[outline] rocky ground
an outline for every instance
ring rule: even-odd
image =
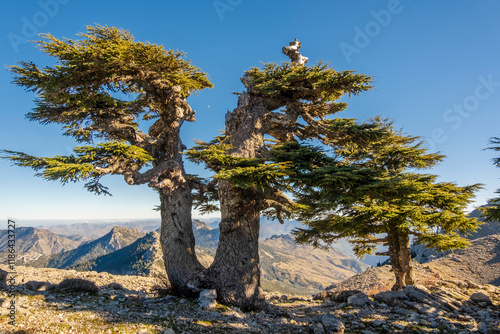
[[[0,319],[0,333],[9,333],[183,333],[358,333],[362,334],[383,333],[500,333],[500,288],[490,285],[480,285],[470,281],[448,280],[431,270],[417,265],[418,284],[399,292],[388,291],[391,273],[388,267],[374,268],[352,278],[315,298],[267,294],[268,306],[263,311],[244,313],[236,308],[219,305],[213,299],[213,293],[208,291],[200,301],[161,295],[156,279],[145,277],[112,275],[103,273],[17,267],[16,287],[18,293],[15,302],[17,308],[15,326],[9,325],[8,308],[11,302],[4,285],[0,295],[3,310]]]

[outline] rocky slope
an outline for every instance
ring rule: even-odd
[[[485,221],[481,216],[480,209],[475,209],[467,215],[476,218],[483,223],[476,231],[468,235],[463,236],[470,240],[474,240],[478,239],[492,235],[500,235],[500,222],[495,222]],[[426,248],[422,245],[418,244],[411,247],[412,254],[414,255],[414,260],[420,263],[426,263],[448,255],[455,252],[450,251],[440,252],[433,249]]]
[[[445,278],[449,280],[466,280],[478,284],[488,284],[500,286],[500,235],[490,235],[490,236],[477,239],[472,241],[472,245],[463,250],[456,251],[427,263],[421,264],[413,262],[416,272],[417,283],[422,285],[433,284],[438,280]],[[385,265],[380,267],[370,268],[364,272],[356,275],[332,287],[332,291],[340,290],[359,289],[366,293],[372,293],[385,290],[390,289],[395,282],[395,278],[390,265]]]
[[[473,281],[482,284],[500,285],[500,235],[492,235],[472,240],[472,245],[465,249],[461,250],[457,250],[433,261],[428,263],[429,267],[446,274],[446,276],[456,279]]]
[[[245,313],[236,308],[224,306],[211,301],[207,304],[205,299],[199,301],[160,295],[154,285],[159,283],[155,278],[132,276],[115,276],[107,273],[81,272],[66,270],[17,267],[16,328],[8,324],[9,319],[5,316],[0,317],[0,333],[118,333],[133,334],[160,333],[166,334],[179,333],[355,333],[365,334],[384,333],[446,333],[450,334],[483,333],[500,333],[500,288],[490,285],[481,285],[466,281],[450,280],[442,277],[418,286],[405,288],[402,292],[380,291],[371,294],[349,290],[341,290],[320,300],[315,300],[287,295],[267,294],[268,306],[262,310]],[[0,302],[5,308],[11,303],[8,295],[3,289],[0,293]],[[5,286],[5,272],[0,272],[0,285]],[[444,275],[433,271],[435,277]],[[362,288],[353,284],[352,288]]]
[[[478,229],[477,231],[471,234],[471,235],[467,237],[472,240],[480,238],[491,235],[500,234],[500,224],[499,222],[495,222],[485,221],[482,217],[481,219],[481,215],[480,210],[476,209],[469,214],[469,216],[474,217],[479,219],[479,220],[484,222]]]
[[[341,281],[368,268],[368,266],[345,254],[340,251],[333,249],[329,251],[313,248],[312,246],[296,244],[290,236],[286,235],[274,236],[264,241],[260,241],[260,256],[262,285],[265,290],[304,295],[315,293],[334,283]]]
[[[104,255],[122,248],[131,244],[139,238],[143,237],[145,234],[137,230],[121,227],[113,227],[111,231],[102,237],[93,241],[83,244],[72,250],[58,254],[55,254],[48,257],[42,258],[30,264],[39,267],[62,268],[66,268],[77,265],[84,262],[95,259],[97,257]]]

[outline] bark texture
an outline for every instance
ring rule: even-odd
[[[200,291],[196,285],[191,283],[194,278],[204,269],[197,259],[195,251],[195,241],[192,229],[191,209],[191,191],[188,186],[186,181],[180,178],[172,183],[175,183],[173,189],[159,189],[161,204],[161,243],[163,252],[163,256],[167,274],[174,293],[181,295],[194,295]]]
[[[388,251],[395,276],[396,282],[392,288],[393,291],[397,291],[402,290],[404,286],[414,284],[413,268],[411,262],[411,258],[409,240],[408,234],[401,231],[395,226],[391,226],[387,237],[389,249]]]
[[[219,181],[219,194],[221,214],[219,245],[212,265],[208,270],[208,274],[217,291],[218,298],[222,303],[237,306],[244,310],[254,309],[262,306],[264,302],[260,281],[259,259],[258,246],[260,223],[260,213],[263,208],[262,194],[254,188],[242,189],[237,188],[226,181]],[[264,146],[264,138],[262,130],[262,120],[268,111],[262,101],[251,97],[248,93],[244,92],[239,96],[238,107],[226,115],[226,133],[229,137],[229,141],[232,147],[230,154],[239,157],[256,157]]]
[[[218,184],[221,197],[221,216],[219,245],[212,265],[208,270],[208,274],[214,283],[219,300],[225,304],[237,306],[244,310],[259,308],[263,305],[264,300],[260,283],[259,255],[258,251],[259,245],[260,214],[259,201],[251,191],[241,191],[233,188],[228,182],[223,181]]]
[[[182,122],[193,119],[194,114],[185,99],[181,98],[174,86],[174,88],[167,98],[164,111],[160,114],[160,119],[150,128],[150,135],[156,136],[162,144],[153,148],[157,166],[169,162],[173,167],[166,169],[149,185],[159,190],[161,205],[161,242],[166,270],[173,292],[182,295],[195,295],[201,291],[196,283],[196,278],[204,269],[197,259],[195,251],[195,240],[192,228],[191,208],[192,204],[191,190],[188,184],[183,164],[181,151],[184,148],[179,136]]]

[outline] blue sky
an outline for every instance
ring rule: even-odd
[[[389,117],[408,134],[422,136],[433,151],[439,151],[447,156],[443,164],[429,171],[440,176],[440,181],[453,181],[461,185],[484,183],[486,188],[478,194],[474,205],[484,204],[500,186],[500,170],[492,165],[493,151],[484,151],[491,136],[500,136],[500,21],[498,17],[500,2],[496,1],[355,1],[268,1],[252,0],[152,1],[104,1],[42,0],[4,2],[0,16],[1,64],[10,65],[21,60],[30,60],[42,65],[53,64],[53,60],[45,56],[26,40],[35,39],[34,33],[49,32],[55,36],[73,38],[87,26],[96,23],[124,28],[133,34],[136,40],[162,44],[167,48],[183,50],[194,64],[207,72],[215,87],[190,97],[188,101],[197,112],[197,122],[183,125],[182,138],[187,146],[191,146],[194,139],[208,140],[224,128],[224,114],[235,107],[236,97],[231,93],[242,91],[244,86],[238,81],[244,70],[265,62],[280,62],[288,59],[281,52],[281,47],[297,37],[302,43],[302,53],[314,63],[322,59],[338,70],[352,70],[375,77],[375,89],[348,100],[350,106],[341,116],[352,117],[362,120],[378,115]],[[130,219],[160,217],[152,208],[158,203],[157,194],[146,186],[127,186],[120,176],[103,178],[114,197],[97,196],[85,191],[81,183],[64,185],[34,177],[32,170],[13,167],[3,159],[0,163],[0,219],[11,217],[20,220]],[[0,148],[20,151],[41,156],[68,154],[75,143],[62,135],[58,125],[45,126],[26,120],[24,115],[33,107],[33,94],[11,84],[11,74],[3,69],[0,76],[2,103],[0,107]],[[189,173],[205,173],[201,167],[186,164]]]

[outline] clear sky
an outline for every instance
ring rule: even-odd
[[[340,115],[361,120],[378,115],[389,117],[408,134],[422,136],[433,151],[439,151],[447,156],[446,160],[431,172],[440,176],[440,181],[453,181],[461,185],[484,183],[486,188],[478,193],[475,205],[483,205],[500,185],[500,170],[492,165],[493,151],[484,151],[491,136],[500,136],[500,2],[492,0],[478,1],[425,1],[421,0],[381,1],[275,1],[245,0],[155,1],[110,1],[40,0],[40,1],[3,1],[0,16],[1,64],[10,65],[22,60],[31,60],[40,65],[53,64],[53,60],[45,56],[26,40],[36,39],[35,33],[49,32],[55,36],[73,38],[87,26],[95,23],[120,27],[130,31],[138,41],[146,41],[185,51],[190,60],[208,74],[215,87],[187,100],[197,112],[197,122],[183,125],[182,138],[187,146],[191,146],[194,139],[208,140],[224,128],[224,114],[235,107],[236,97],[231,93],[244,88],[239,79],[245,69],[265,63],[287,61],[280,48],[296,37],[302,42],[302,53],[314,63],[322,59],[338,70],[351,70],[374,76],[376,89],[348,100],[350,107]],[[13,166],[3,159],[0,163],[0,219],[11,217],[20,220],[143,218],[160,217],[152,208],[158,203],[157,194],[146,186],[128,186],[119,176],[105,177],[102,182],[110,188],[113,197],[96,196],[84,190],[82,183],[64,185],[34,177],[32,170]],[[61,135],[60,127],[56,125],[45,126],[26,120],[24,115],[33,107],[33,94],[11,84],[11,74],[5,69],[0,72],[0,90],[3,96],[0,111],[0,149],[14,150],[40,156],[67,155],[75,144],[72,139]],[[186,164],[189,173],[206,173],[201,167]]]

